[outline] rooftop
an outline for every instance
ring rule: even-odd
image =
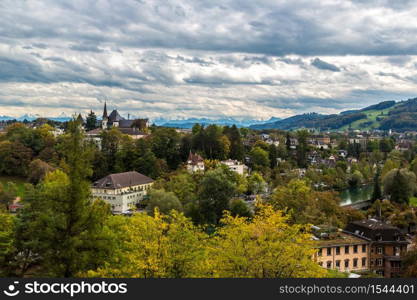
[[[154,180],[142,174],[135,171],[131,171],[129,172],[111,174],[93,183],[93,188],[112,189],[116,189],[152,183]]]
[[[348,245],[363,244],[368,242],[368,240],[364,238],[360,238],[346,233],[344,232],[337,232],[333,237],[331,234],[329,238],[321,238],[317,241],[316,242],[318,246],[318,247],[339,246]]]

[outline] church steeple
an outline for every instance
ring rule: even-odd
[[[103,115],[103,119],[108,118],[107,109],[106,101],[105,100]]]

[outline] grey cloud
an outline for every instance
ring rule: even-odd
[[[103,52],[103,49],[101,49],[95,45],[85,45],[80,44],[76,45],[71,45],[70,48],[71,50],[85,52],[94,52],[98,53]]]
[[[316,58],[310,63],[314,66],[319,69],[332,71],[333,72],[340,72],[340,68],[335,65],[329,63],[322,60],[318,58]]]
[[[232,0],[226,1],[215,0],[208,3],[204,1],[164,1],[140,2],[128,0],[123,1],[109,0],[100,2],[96,5],[91,1],[84,1],[74,5],[49,0],[34,5],[31,9],[47,12],[46,16],[42,14],[30,14],[23,3],[19,10],[9,2],[1,8],[3,17],[0,21],[0,35],[10,39],[48,39],[72,41],[74,50],[100,52],[96,43],[140,48],[155,47],[175,49],[179,48],[212,51],[258,53],[269,55],[297,54],[302,55],[374,55],[417,54],[417,42],[408,38],[417,34],[417,26],[399,22],[382,25],[381,21],[391,13],[387,12],[365,18],[368,9],[391,8],[393,18],[395,13],[406,13],[416,1],[407,1],[402,4],[398,1],[372,1],[372,5],[366,5],[366,1],[345,1],[351,6],[338,3],[300,0],[296,1],[262,1],[262,3]],[[220,31],[213,30],[219,26],[223,29]],[[199,24],[193,30],[191,24]]]

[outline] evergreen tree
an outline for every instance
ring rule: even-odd
[[[379,167],[378,166],[376,173],[374,177],[374,181],[372,199],[371,197],[372,202],[376,201],[377,200],[382,199],[382,193],[380,179],[380,173],[381,171]]]
[[[309,134],[307,130],[301,130],[297,132],[297,134],[298,144],[296,152],[297,156],[297,163],[300,168],[306,168],[307,166],[307,150],[308,152],[307,138]]]
[[[244,160],[244,147],[239,129],[234,125],[228,129],[225,133],[229,139],[231,144],[230,149],[230,158],[242,161]]]
[[[270,166],[272,169],[276,167],[277,165],[278,152],[277,147],[273,144],[272,143],[269,147],[269,154]]]
[[[287,151],[290,151],[291,149],[291,139],[289,131],[286,136],[286,145]]]
[[[59,170],[47,174],[45,178],[25,201],[25,205],[18,219],[17,238],[19,252],[23,261],[18,264],[26,266],[22,269],[22,276],[31,266],[36,266],[35,270],[42,276],[67,277],[73,277],[85,270],[99,267],[108,254],[110,244],[105,235],[104,227],[110,209],[104,202],[92,199],[90,193],[90,185],[87,179],[92,173],[90,165],[91,155],[80,128],[79,121],[74,120],[68,123],[68,134],[64,139],[62,154],[65,160],[62,165],[65,173]]]
[[[97,121],[97,117],[93,111],[91,110],[86,119],[86,129],[87,131],[92,130],[98,127],[96,125]]]

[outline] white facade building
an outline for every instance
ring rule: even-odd
[[[128,209],[133,207],[141,201],[153,184],[153,179],[134,171],[121,173],[111,174],[93,183],[91,190],[93,197],[100,198],[110,204],[112,212],[116,214],[126,212]]]
[[[228,166],[229,169],[241,175],[245,174],[246,171],[247,173],[248,168],[247,166],[240,162],[236,160],[234,160],[228,159],[230,160],[221,161],[221,163],[227,166]]]
[[[204,172],[205,169],[204,160],[200,155],[190,152],[188,157],[186,167],[187,165],[187,170],[192,173],[199,171]]]

